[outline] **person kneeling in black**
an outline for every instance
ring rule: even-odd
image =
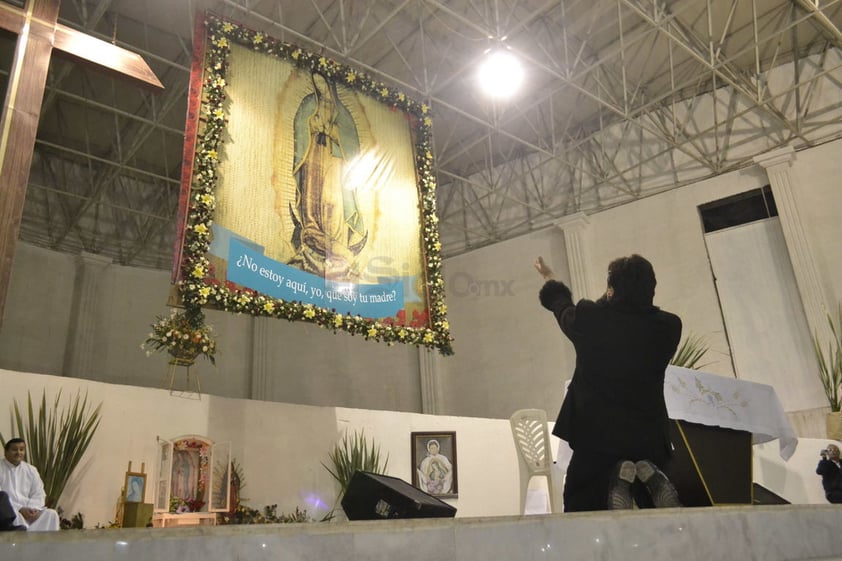
[[[564,511],[569,512],[634,507],[633,490],[639,490],[638,506],[650,495],[654,506],[680,506],[676,490],[661,471],[672,452],[664,393],[665,370],[679,343],[682,327],[680,317],[653,306],[656,281],[652,265],[638,254],[613,260],[608,267],[608,286],[605,295],[596,301],[582,300],[574,305],[570,288],[553,278],[553,273],[540,256],[534,266],[546,281],[539,294],[541,305],[553,313],[562,331],[573,343],[576,353],[575,370],[552,433],[568,442],[573,451],[564,485]]]
[[[836,504],[842,503],[842,463],[840,463],[840,448],[833,444],[829,444],[826,450],[821,450],[821,459],[818,464],[816,471],[817,474],[822,476],[822,483],[828,502]]]

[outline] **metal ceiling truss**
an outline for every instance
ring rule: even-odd
[[[189,68],[191,19],[198,10],[209,9],[267,33],[352,65],[432,105],[440,222],[444,256],[451,256],[541,228],[572,212],[595,212],[748,165],[756,154],[790,143],[806,147],[842,136],[842,55],[842,0],[348,0],[189,0],[187,7],[164,0],[65,0],[62,22],[142,54],[157,71],[168,91],[159,97],[136,91],[65,62],[52,65],[20,238],[57,250],[102,252],[122,264],[171,268]],[[474,90],[474,70],[487,49],[504,44],[524,60],[529,74],[525,93],[508,103],[488,101]]]

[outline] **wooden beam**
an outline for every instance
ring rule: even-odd
[[[118,77],[131,80],[140,85],[158,92],[164,91],[164,86],[140,55],[88,35],[79,32],[61,24],[56,24],[54,48],[67,57]]]
[[[61,0],[28,0],[22,9],[0,1],[0,28],[19,34],[0,121],[0,327],[2,322],[20,226],[39,119],[51,57],[54,50],[108,72],[124,77],[156,91],[163,91],[163,86],[145,62],[136,54],[57,23]]]

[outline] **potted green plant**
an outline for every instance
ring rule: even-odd
[[[43,480],[46,496],[46,507],[55,508],[67,483],[88,447],[99,425],[101,404],[89,411],[87,395],[83,397],[78,394],[68,407],[61,408],[61,390],[56,396],[52,406],[48,407],[45,390],[38,409],[34,409],[31,394],[29,394],[25,416],[15,399],[12,406],[13,430],[26,441],[27,461],[38,469]],[[0,444],[5,445],[7,438],[0,432]]]
[[[388,454],[382,459],[379,445],[376,445],[374,439],[369,443],[363,432],[354,431],[354,434],[345,433],[340,441],[336,443],[329,453],[330,465],[322,463],[325,468],[337,482],[340,487],[333,509],[326,515],[325,519],[333,518],[338,505],[344,495],[353,476],[356,471],[363,471],[378,474],[384,474],[388,466]]]
[[[709,346],[705,338],[691,333],[682,341],[674,356],[670,362],[671,365],[692,369],[700,369],[705,366],[697,364],[709,350]]]
[[[827,318],[833,338],[828,342],[826,352],[823,349],[816,332],[813,337],[814,348],[819,366],[819,374],[831,411],[826,418],[828,438],[835,440],[842,440],[842,304],[838,305],[836,322],[828,312]]]

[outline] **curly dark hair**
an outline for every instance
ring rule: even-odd
[[[654,296],[656,281],[654,270],[650,262],[638,254],[625,257],[617,258],[610,263],[608,269],[608,286],[613,289],[612,301],[642,308],[651,306]]]

